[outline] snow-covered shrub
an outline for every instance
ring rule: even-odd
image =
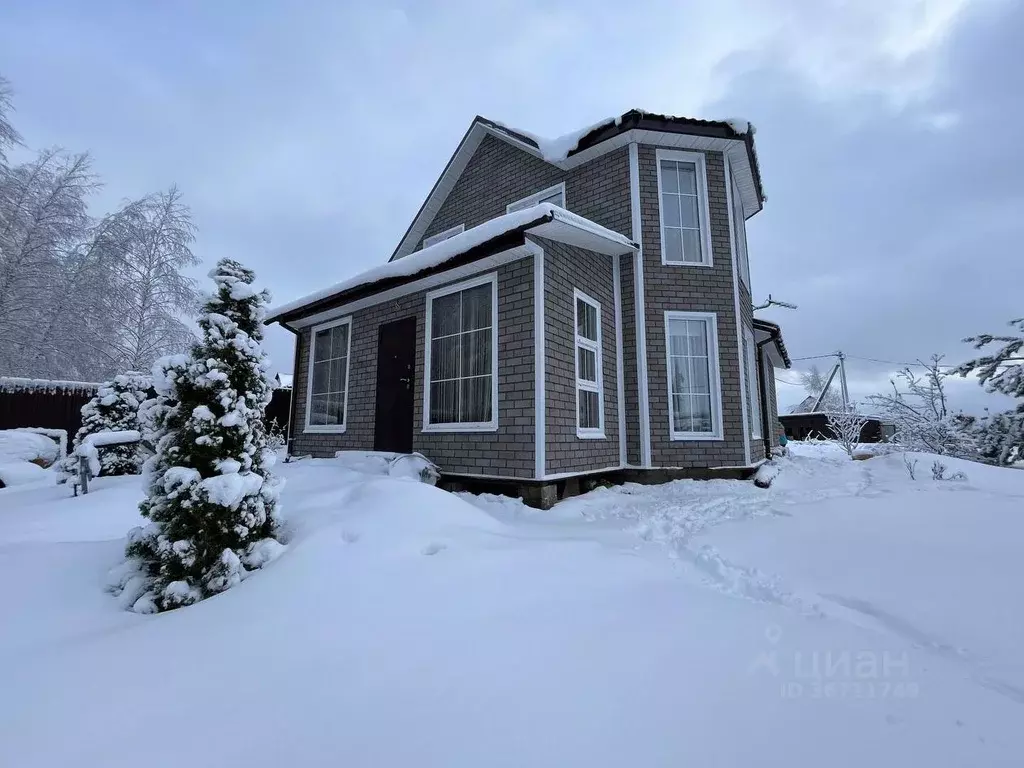
[[[931,468],[933,480],[942,480],[947,469],[945,465],[936,459]]]
[[[128,371],[99,386],[96,394],[82,409],[82,425],[74,437],[72,454],[64,460],[62,468],[66,475],[73,476],[78,473],[78,457],[74,455],[87,437],[102,432],[136,431],[140,429],[139,416],[140,407],[147,398],[151,383],[150,375]],[[99,471],[89,470],[94,475],[111,476],[115,475],[136,474],[141,471],[144,456],[138,444],[109,445],[99,452]]]
[[[966,418],[949,412],[944,386],[945,380],[951,374],[941,368],[942,355],[934,355],[927,364],[919,363],[926,368],[925,376],[919,376],[908,367],[898,373],[892,383],[893,393],[869,396],[868,400],[874,410],[896,426],[894,441],[907,450],[965,458],[976,457],[975,440]]]
[[[917,458],[911,461],[908,455],[904,454],[903,458],[903,462],[910,479],[915,480],[916,478],[916,469],[918,462]]]
[[[146,498],[139,508],[150,524],[130,532],[126,553],[137,567],[121,568],[115,588],[131,589],[139,594],[132,607],[141,613],[180,607],[228,589],[273,557],[282,547],[277,543],[279,479],[270,472],[276,456],[267,446],[263,415],[273,390],[267,375],[268,361],[260,345],[269,293],[253,290],[254,273],[234,260],[224,259],[210,273],[218,291],[207,300],[199,324],[203,337],[187,354],[161,358],[153,367],[153,383],[159,397],[147,410],[155,429],[156,453],[145,465]]]
[[[38,430],[34,428],[20,428],[8,430],[0,430],[0,463],[33,462],[42,467],[51,466],[58,458],[60,453],[59,434],[66,438],[66,433],[62,430]]]
[[[833,437],[833,442],[843,448],[847,455],[852,458],[856,449],[859,445],[861,434],[869,419],[853,411],[846,412],[833,412],[828,414],[827,426]]]

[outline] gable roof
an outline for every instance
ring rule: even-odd
[[[748,218],[760,210],[765,199],[753,137],[756,129],[743,119],[707,120],[665,115],[634,109],[615,117],[611,117],[556,139],[547,139],[478,115],[474,119],[391,256],[391,260],[403,258],[413,251],[485,136],[492,135],[564,170],[568,170],[633,141],[664,146],[723,151],[728,155],[736,170],[744,212]]]
[[[541,203],[534,206],[497,217],[401,259],[389,262],[270,310],[264,323],[285,322],[392,288],[436,272],[442,271],[524,243],[526,232],[609,255],[617,255],[636,250],[638,246],[625,236],[550,203]]]

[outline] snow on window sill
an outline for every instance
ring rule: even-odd
[[[497,422],[488,422],[486,423],[460,423],[438,424],[424,424],[422,431],[424,433],[460,433],[483,432],[495,432],[498,428]]]
[[[670,440],[674,442],[685,441],[724,441],[724,436],[720,434],[704,433],[671,433]]]
[[[576,435],[578,439],[607,439],[604,430],[590,430],[577,428]]]
[[[661,262],[663,266],[684,267],[699,267],[708,268],[713,266],[711,261],[694,262],[682,261],[672,261],[662,258]]]
[[[346,425],[307,425],[304,428],[304,433],[338,434],[342,434],[346,432]]]

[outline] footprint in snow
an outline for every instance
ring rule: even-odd
[[[429,556],[436,554],[447,548],[447,545],[439,542],[430,542],[421,549],[421,554]]]
[[[347,530],[343,530],[341,534],[341,538],[345,543],[350,544],[357,542],[360,538],[360,534],[356,532]]]

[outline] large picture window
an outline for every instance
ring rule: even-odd
[[[710,439],[721,439],[722,433],[720,379],[718,361],[716,316],[712,313],[665,312],[665,325],[668,380],[670,435],[673,440]]]
[[[312,342],[310,347],[306,418],[306,431],[344,432],[346,424],[348,377],[351,335],[351,317],[314,327],[312,331]]]
[[[758,367],[756,361],[756,348],[754,336],[752,330],[744,327],[745,380],[747,392],[749,433],[752,439],[762,439],[762,419],[760,395],[760,390],[758,380]]]
[[[601,322],[601,311],[599,302],[576,290],[574,294],[575,310],[575,351],[577,410],[577,436],[583,438],[604,438],[603,407],[603,388]]]
[[[710,266],[712,262],[707,214],[707,186],[704,154],[700,153],[669,150],[657,150],[657,160],[662,260],[664,264]]]
[[[424,430],[429,431],[481,431],[497,429],[497,287],[496,273],[430,293],[427,297],[427,328],[426,359],[427,381],[424,394]]]

